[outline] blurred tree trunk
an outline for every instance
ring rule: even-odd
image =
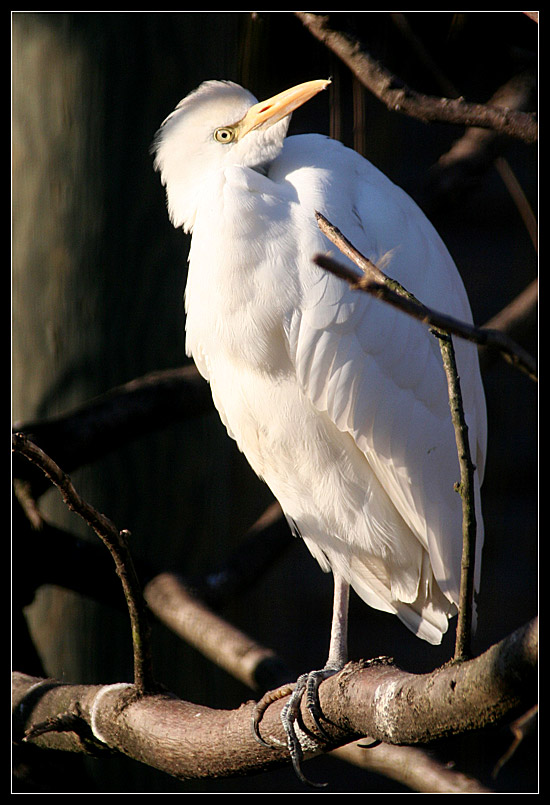
[[[101,285],[95,278],[105,230],[103,199],[104,180],[100,168],[102,141],[100,70],[75,36],[71,35],[69,18],[65,15],[14,14],[13,22],[13,408],[16,421],[53,415],[98,393],[102,380],[97,374],[102,302]],[[87,606],[57,590],[42,590],[28,615],[47,673],[74,676],[91,673],[93,613]],[[50,494],[46,513],[62,525],[78,528]]]
[[[171,228],[164,210],[163,193],[149,150],[156,128],[180,98],[172,93],[175,84],[182,96],[206,77],[238,77],[237,52],[230,44],[246,33],[247,15],[237,14],[14,13],[13,24],[13,409],[16,422],[52,416],[145,372],[181,364],[185,360],[183,301],[187,239]],[[73,475],[77,488],[94,505],[133,534],[134,554],[163,568],[172,564],[190,571],[207,567],[217,549],[223,554],[234,494],[231,485],[238,482],[240,461],[215,417],[154,434]],[[130,634],[126,617],[59,588],[41,587],[25,613],[47,675],[74,682],[110,682],[132,680]],[[225,677],[165,633],[156,638],[155,655],[161,680],[191,699],[225,703]],[[42,512],[59,526],[94,539],[51,491],[41,503]],[[125,790],[126,783],[110,764],[102,764],[100,790]],[[166,41],[180,54],[179,64],[172,64],[163,46]],[[183,63],[187,72],[173,80]],[[244,525],[236,517],[235,533]],[[215,490],[216,506],[208,506]],[[216,60],[216,76],[209,75]]]

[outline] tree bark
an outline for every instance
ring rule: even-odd
[[[249,774],[289,762],[280,713],[287,697],[274,702],[265,712],[260,732],[275,745],[264,748],[252,737],[251,725],[254,702],[245,703],[235,710],[217,710],[183,701],[168,693],[139,697],[131,684],[99,686],[70,685],[15,673],[13,697],[15,742],[25,739],[40,746],[71,751],[96,752],[98,747],[114,749],[180,779],[210,778]],[[304,703],[302,707],[303,728],[307,734],[308,757],[365,736],[391,744],[421,744],[493,724],[529,708],[536,698],[537,624],[536,619],[473,660],[448,665],[428,674],[415,675],[401,671],[385,659],[348,664],[340,673],[324,681],[320,688],[320,700],[330,741],[320,735]]]

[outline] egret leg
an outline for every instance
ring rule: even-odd
[[[323,716],[320,705],[318,692],[321,682],[341,670],[347,661],[347,645],[349,590],[349,583],[338,574],[334,574],[334,596],[330,643],[328,659],[323,669],[303,674],[292,687],[290,699],[281,712],[281,718],[285,731],[290,754],[296,773],[301,780],[308,783],[301,770],[301,763],[303,756],[303,749],[296,730],[302,699],[306,695],[306,705],[319,731],[328,738],[328,736],[321,723]],[[258,739],[265,744],[259,735],[259,724],[262,715],[268,705],[289,693],[289,686],[283,686],[277,690],[269,693],[258,703],[254,718],[254,731]]]
[[[334,590],[333,611],[329,652],[327,663],[327,667],[336,667],[340,670],[347,662],[348,652],[347,636],[348,632],[349,584],[342,576],[334,574]]]
[[[349,595],[349,584],[342,576],[334,574],[334,595],[330,642],[328,659],[323,669],[306,673],[299,678],[289,701],[280,714],[288,736],[297,719],[302,698],[305,692],[306,698],[306,705],[321,733],[326,734],[321,723],[323,716],[319,701],[318,690],[321,682],[341,670],[347,661],[347,642]]]

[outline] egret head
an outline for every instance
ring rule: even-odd
[[[198,195],[202,184],[209,173],[230,165],[239,165],[257,169],[273,161],[282,148],[292,112],[331,82],[326,80],[317,80],[298,85],[260,103],[249,91],[230,81],[206,81],[183,99],[163,123],[154,141],[155,168],[160,171],[162,183],[166,186],[169,215],[175,227],[183,226],[187,231],[192,227]]]

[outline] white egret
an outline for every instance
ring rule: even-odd
[[[315,134],[286,137],[291,112],[328,85],[328,81],[308,81],[259,104],[250,92],[229,81],[207,81],[181,101],[160,127],[155,143],[155,165],[166,188],[168,211],[173,225],[192,233],[186,291],[186,350],[211,386],[214,403],[229,432],[257,474],[271,487],[296,535],[300,535],[323,570],[333,572],[335,593],[329,655],[323,670],[301,677],[283,717],[296,767],[300,751],[292,721],[305,687],[314,701],[314,686],[347,662],[347,617],[349,584],[370,607],[396,614],[415,634],[433,644],[439,643],[458,604],[462,538],[460,498],[453,486],[460,476],[446,382],[437,341],[425,326],[380,301],[358,292],[311,262],[314,255],[332,248],[317,226],[315,211],[321,212],[362,252],[425,304],[471,322],[469,303],[457,269],[440,237],[413,200],[360,155],[327,137]],[[474,464],[478,530],[476,588],[479,582],[482,524],[479,489],[483,474],[487,417],[475,345],[457,340],[455,346]]]

